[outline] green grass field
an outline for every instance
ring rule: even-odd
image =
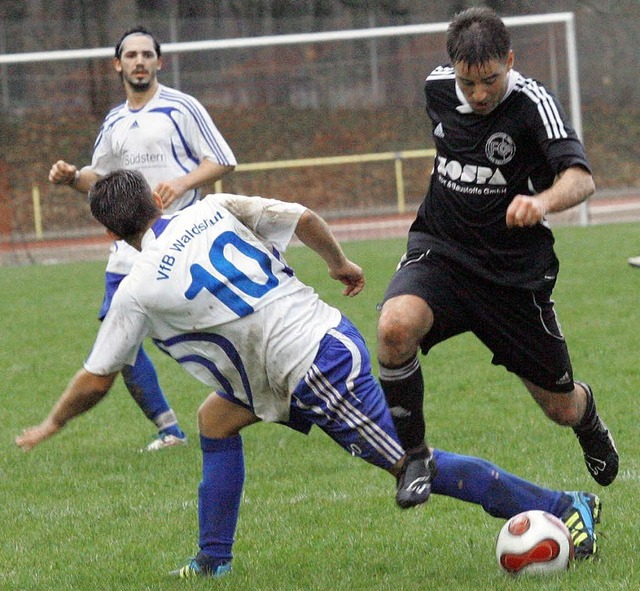
[[[439,447],[489,458],[510,471],[552,488],[592,490],[601,495],[604,505],[599,561],[582,564],[557,577],[513,579],[499,572],[494,558],[494,540],[503,522],[487,516],[481,508],[436,496],[424,507],[404,512],[394,506],[394,482],[387,474],[347,455],[319,431],[305,437],[278,425],[258,425],[244,431],[247,472],[232,575],[220,580],[177,581],[168,577],[167,572],[197,550],[197,489],[201,468],[194,413],[208,391],[149,344],[164,388],[192,441],[188,447],[155,454],[138,453],[155,432],[136,407],[120,381],[100,406],[27,455],[14,446],[13,440],[23,427],[40,422],[89,351],[98,323],[95,318],[102,294],[103,262],[0,269],[0,354],[3,392],[1,410],[0,501],[0,589],[11,591],[163,591],[175,589],[268,590],[457,590],[630,590],[640,588],[639,536],[636,522],[640,489],[639,316],[640,272],[627,267],[626,257],[640,252],[640,224],[556,229],[557,249],[563,266],[555,295],[559,316],[570,345],[576,376],[593,384],[601,413],[616,436],[622,463],[618,481],[604,490],[589,478],[574,434],[547,421],[515,377],[490,364],[490,355],[477,341],[464,335],[439,346],[425,359],[426,413],[430,441]],[[376,305],[402,251],[405,240],[347,243],[344,250],[364,267],[369,281],[364,293],[353,299],[342,298],[340,286],[326,277],[323,262],[302,248],[292,248],[287,256],[301,277],[352,318],[375,352]]]

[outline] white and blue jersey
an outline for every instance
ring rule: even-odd
[[[232,166],[236,164],[235,156],[203,106],[194,97],[160,84],[155,96],[140,110],[132,110],[126,102],[111,110],[104,120],[95,143],[91,165],[87,168],[101,176],[120,168],[140,171],[153,189],[158,183],[187,174],[196,168],[206,159],[219,164]],[[108,272],[126,274],[130,268],[136,252],[120,240],[114,247],[107,269]],[[166,212],[170,213],[184,208],[200,198],[199,190],[193,188],[167,207]]]
[[[305,209],[301,205],[260,198],[225,194],[210,195],[179,213],[161,217],[144,236],[141,251],[129,275],[121,283],[84,368],[98,376],[112,373],[133,362],[144,338],[148,336],[196,378],[215,389],[222,396],[246,407],[264,421],[288,422],[293,407],[292,426],[304,431],[314,422],[351,452],[385,468],[397,462],[403,455],[381,390],[371,372],[369,356],[359,332],[334,308],[323,302],[312,288],[299,281],[282,256]]]

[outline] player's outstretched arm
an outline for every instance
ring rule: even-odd
[[[295,232],[297,237],[306,245],[317,253],[324,259],[328,266],[329,275],[334,279],[341,281],[346,286],[342,294],[352,297],[361,292],[365,284],[364,272],[361,268],[347,258],[327,223],[313,211],[307,209],[299,219]]]
[[[23,451],[28,451],[63,428],[66,423],[75,417],[93,408],[108,392],[118,373],[102,376],[96,375],[82,369],[73,378],[47,417],[38,425],[25,429],[22,434],[16,437],[15,442]]]

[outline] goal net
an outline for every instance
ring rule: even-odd
[[[264,195],[302,202],[331,218],[362,217],[413,212],[423,197],[431,167],[431,155],[402,159],[375,159],[325,164],[317,159],[386,153],[397,154],[432,148],[429,125],[424,112],[423,82],[433,67],[447,62],[444,37],[448,22],[324,32],[182,42],[176,40],[162,44],[164,64],[159,81],[193,95],[205,105],[236,154],[240,167],[224,179],[223,191]],[[0,55],[0,124],[12,138],[0,159],[0,166],[8,171],[9,187],[0,205],[12,215],[0,230],[0,238],[21,241],[44,236],[96,234],[101,231],[92,220],[85,201],[69,188],[48,185],[46,176],[52,163],[61,158],[82,166],[90,161],[93,143],[102,119],[110,108],[123,100],[122,84],[111,66],[112,47]],[[580,135],[582,131],[573,13],[559,13],[504,18],[512,34],[517,70],[544,83],[559,98]],[[248,163],[276,163],[288,161],[288,167],[245,167]],[[161,40],[164,23],[150,24]],[[40,204],[34,212],[34,194]]]

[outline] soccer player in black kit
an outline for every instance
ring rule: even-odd
[[[592,389],[585,383],[574,380],[568,349],[550,299],[560,265],[553,250],[554,238],[545,218],[547,213],[563,211],[584,201],[595,189],[585,150],[557,102],[541,84],[516,72],[509,34],[502,20],[490,8],[474,7],[457,14],[449,24],[446,45],[451,65],[436,68],[425,80],[426,107],[437,152],[428,192],[409,231],[407,250],[385,293],[378,326],[379,375],[399,436],[410,458],[398,480],[396,502],[404,508],[427,502],[435,465],[426,442],[423,409],[423,377],[417,355],[419,348],[425,355],[435,344],[470,330],[493,354],[492,361],[517,375],[550,420],[573,429],[582,448],[588,470],[599,485],[608,486],[618,474],[618,455],[612,436],[597,413]]]

